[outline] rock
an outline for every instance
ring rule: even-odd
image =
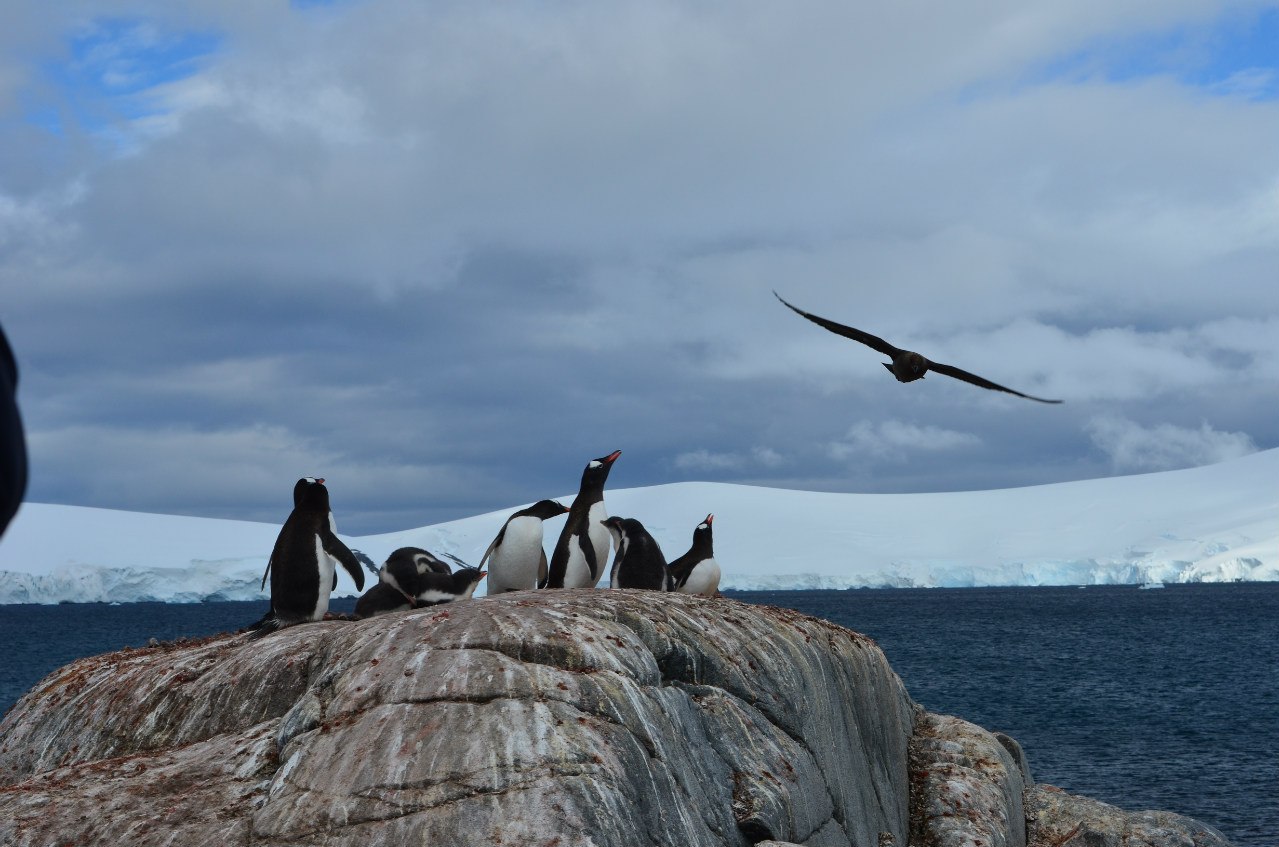
[[[1168,812],[1150,811],[1128,812],[1095,800],[1072,795],[1052,786],[1040,785],[1027,793],[1027,818],[1030,847],[1198,847],[1230,847],[1227,839],[1215,829],[1186,817]]]
[[[513,594],[360,621],[306,623],[252,643],[237,635],[84,659],[50,676],[13,708],[0,731],[0,842],[19,846],[72,842],[95,844],[594,844],[744,845],[772,839],[817,847],[879,844],[881,832],[905,846],[908,824],[907,746],[912,732],[913,705],[876,644],[848,630],[786,610],[681,595],[587,590]]]
[[[1022,803],[1025,783],[1016,759],[994,734],[956,717],[926,713],[916,724],[910,747],[913,793],[911,843],[945,847],[1026,847],[1025,817]]]
[[[1020,744],[956,718],[928,713],[912,702],[875,643],[849,630],[787,610],[668,593],[579,590],[515,593],[352,622],[326,621],[292,627],[256,641],[234,635],[127,650],[75,662],[47,677],[0,721],[0,843],[20,847],[51,845],[392,845],[396,844],[740,847],[1229,847],[1219,833],[1184,817],[1160,812],[1131,813],[1032,783]]]

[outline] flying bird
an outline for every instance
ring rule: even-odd
[[[918,353],[901,349],[874,335],[812,314],[795,307],[783,299],[774,291],[776,298],[794,312],[828,330],[842,336],[859,342],[890,357],[892,362],[883,364],[899,382],[910,382],[924,377],[926,372],[932,371],[988,389],[1001,391],[1038,402],[1056,404],[1063,401],[1036,397],[1008,388],[956,367],[931,361]]]

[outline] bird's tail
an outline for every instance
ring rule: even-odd
[[[249,640],[256,640],[281,629],[284,625],[275,614],[273,610],[268,610],[261,619],[247,627],[245,631],[250,633]]]

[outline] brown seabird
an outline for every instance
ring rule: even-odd
[[[842,336],[859,342],[890,357],[892,362],[883,364],[901,383],[922,379],[929,370],[945,375],[988,389],[1000,391],[1039,402],[1057,404],[1063,401],[1036,397],[1008,388],[956,367],[931,361],[918,353],[901,349],[872,334],[829,320],[802,310],[790,304],[774,291],[776,298],[794,312],[828,330]]]

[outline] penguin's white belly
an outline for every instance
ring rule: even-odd
[[[593,582],[591,572],[584,553],[578,545],[574,544],[570,547],[565,569],[564,582],[564,588],[576,588],[593,587]]]
[[[315,538],[316,550],[316,559],[318,571],[318,589],[315,607],[311,614],[310,620],[315,621],[321,620],[327,612],[331,592],[335,584],[335,569],[337,561],[324,550],[322,539],[317,534]]]
[[[587,519],[587,537],[596,555],[596,573],[592,574],[585,556],[578,545],[574,544],[570,547],[564,582],[564,587],[568,588],[595,587],[599,576],[607,564],[611,541],[611,533],[602,523],[608,516],[602,500],[591,505]]]
[[[721,574],[720,567],[714,558],[709,558],[698,563],[693,569],[684,585],[678,589],[679,593],[695,594],[705,596],[713,596],[718,590]]]
[[[488,590],[490,594],[506,591],[536,589],[539,578],[539,568],[543,555],[543,532],[541,519],[529,516],[513,518],[506,525],[501,544],[490,557],[488,567]]]

